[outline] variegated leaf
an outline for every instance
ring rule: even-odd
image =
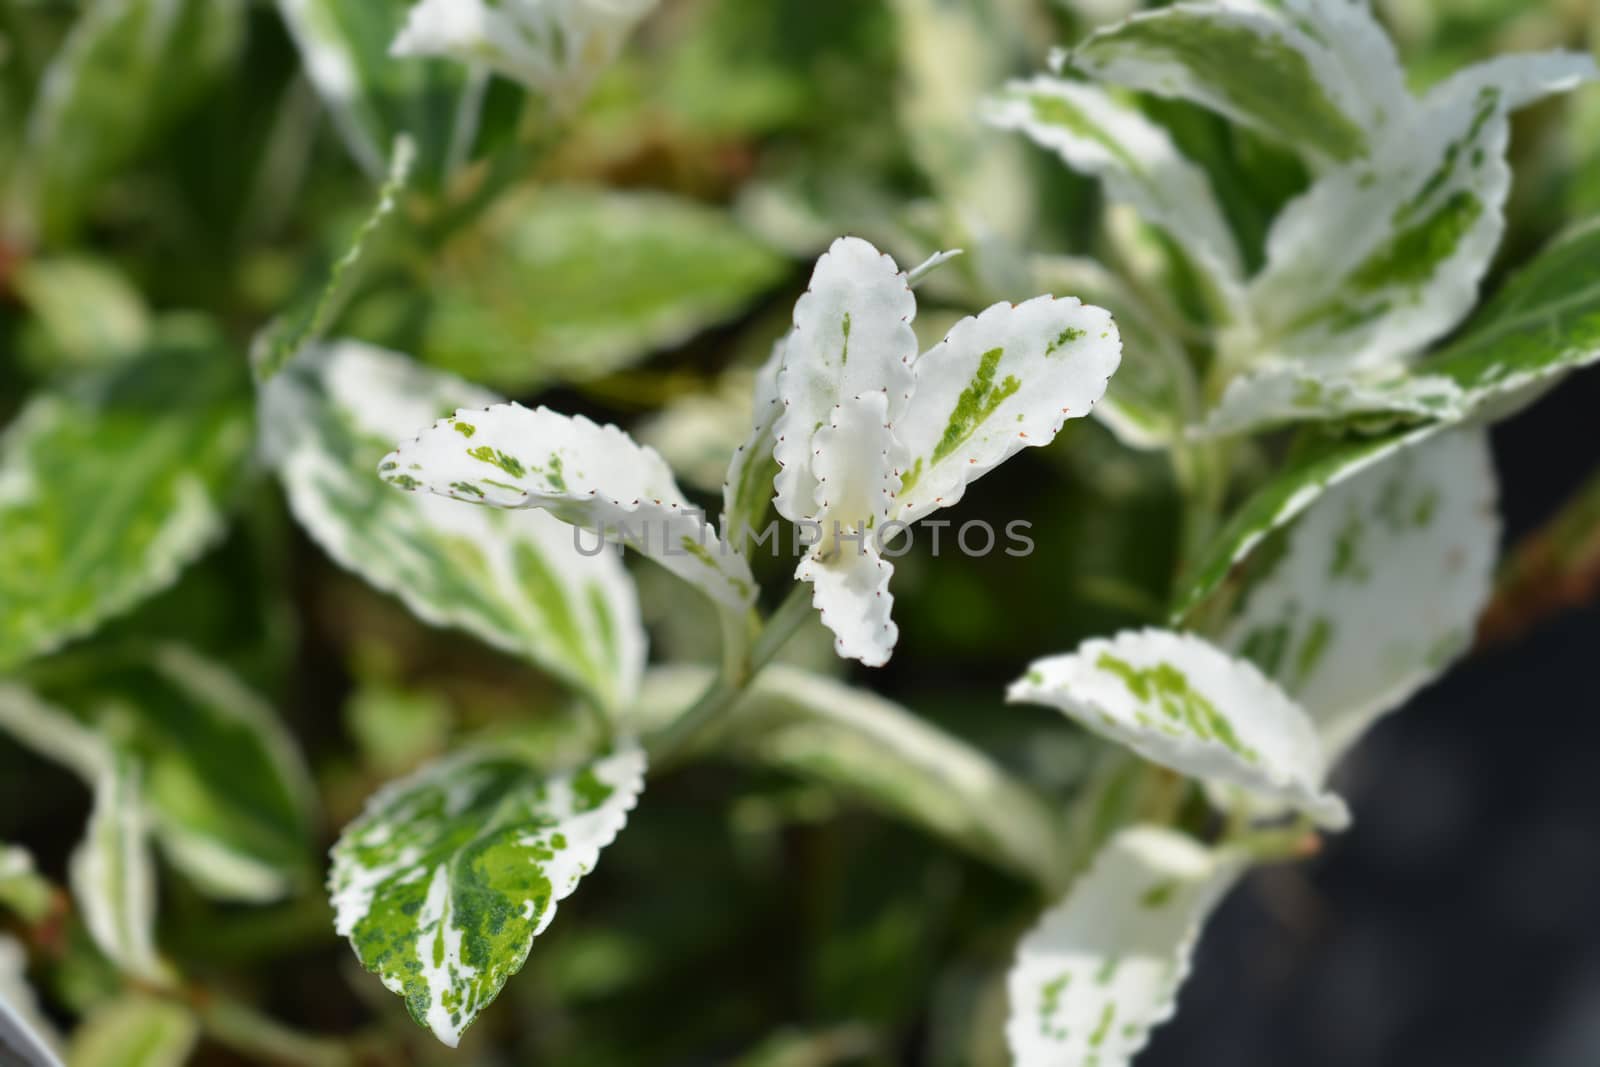
[[[795,305],[793,330],[783,343],[783,360],[776,384],[783,409],[776,428],[775,457],[781,469],[776,477],[776,506],[779,513],[795,523],[810,518],[816,513],[818,485],[813,466],[815,433],[829,425],[835,408],[847,399],[869,392],[882,392],[886,399],[886,423],[895,423],[905,411],[915,384],[912,363],[917,357],[917,339],[910,325],[916,314],[916,302],[905,276],[890,257],[859,238],[839,238],[818,261],[806,292]],[[885,426],[882,437],[893,437]]]
[[[1068,419],[1086,416],[1106,391],[1106,384],[1121,362],[1121,340],[1108,312],[1073,299],[1041,296],[1019,305],[1001,303],[958,323],[942,342],[916,360],[913,402],[894,428],[909,458],[898,496],[897,520],[909,523],[960,500],[967,485],[1024,448],[1050,444]]]
[[[227,900],[264,901],[280,898],[308,882],[307,844],[312,796],[309,775],[293,743],[274,711],[229,673],[180,646],[149,648],[137,664],[110,660],[38,695],[15,686],[0,688],[0,729],[42,754],[69,767],[95,789],[107,778],[107,766],[129,760],[139,777],[148,826],[174,865],[210,894]]]
[[[1236,308],[1242,298],[1243,259],[1205,172],[1181,154],[1168,133],[1136,110],[1095,86],[1039,75],[1028,81],[1013,81],[983,109],[983,117],[992,125],[1022,132],[1041,146],[1057,153],[1070,168],[1101,179],[1110,198],[1131,205],[1143,220],[1168,233],[1210,281],[1223,308]]]
[[[1244,865],[1236,855],[1210,851],[1175,831],[1142,824],[1122,831],[1108,843],[1066,897],[1022,940],[1007,982],[1010,1002],[1007,1036],[1016,1067],[1126,1067],[1148,1042],[1151,1030],[1173,1017],[1179,989],[1189,974],[1193,952],[1205,920],[1242,873]]]
[[[1235,659],[1196,636],[1151,629],[1125,632],[1110,640],[1092,639],[1071,654],[1038,660],[1008,691],[1008,700],[1054,706],[1093,731],[1123,744],[1153,762],[1201,780],[1237,788],[1249,796],[1289,803],[1329,829],[1342,829],[1350,818],[1342,800],[1321,790],[1327,767],[1313,724],[1303,709],[1250,663]]]
[[[130,993],[96,1007],[72,1037],[68,1057],[72,1067],[182,1067],[189,1062],[200,1037],[200,1022],[188,1007],[172,999],[159,999],[137,993]]]
[[[1206,427],[1214,433],[1241,432],[1274,422],[1337,418],[1356,415],[1405,415],[1449,422],[1467,419],[1500,419],[1520,409],[1565,375],[1600,359],[1600,220],[1589,220],[1565,232],[1523,269],[1465,326],[1459,338],[1418,364],[1411,374],[1320,371],[1287,364],[1246,375],[1232,382]]]
[[[928,725],[920,716],[871,692],[783,664],[773,664],[759,675],[731,718],[725,744],[742,758],[830,784],[978,855],[996,861],[1044,886],[1057,886],[1070,865],[1053,804],[978,749]]]
[[[160,984],[166,981],[168,971],[157,955],[154,943],[156,898],[155,865],[149,846],[150,825],[139,764],[129,755],[115,755],[105,761],[94,783],[94,804],[83,842],[74,850],[69,863],[69,880],[75,903],[94,942],[121,970],[139,979]]]
[[[577,528],[573,543],[598,551],[598,541],[630,545],[722,604],[739,610],[753,601],[756,591],[745,557],[720,540],[701,510],[686,502],[668,467],[657,453],[636,443],[619,428],[512,403],[460,410],[399,447],[378,466],[383,478],[397,487],[505,509],[542,508]]]
[[[1394,47],[1364,0],[1230,0],[1224,3],[1182,3],[1136,16],[1096,32],[1069,54],[1071,64],[1096,80],[1196,102],[1296,149],[1320,167],[1365,157],[1392,121],[1404,121],[1411,102]]]
[[[184,568],[221,536],[225,523],[224,506],[243,475],[250,445],[247,381],[236,358],[219,344],[166,348],[35,394],[0,439],[0,524],[6,549],[0,560],[0,671],[62,646],[173,583]]]
[[[300,52],[306,74],[323,101],[349,152],[375,182],[383,180],[388,167],[388,151],[401,133],[417,138],[420,174],[428,184],[437,184],[453,167],[469,158],[477,136],[486,79],[450,61],[391,56],[391,45],[404,24],[411,0],[277,0],[277,6]]]
[[[280,899],[308,885],[308,843],[315,800],[309,770],[277,712],[229,671],[180,645],[160,645],[149,650],[138,665],[109,665],[51,695],[139,766],[151,828],[168,859],[198,887],[220,899],[257,902]]]
[[[61,1061],[55,1050],[61,1044],[59,1035],[40,1009],[35,995],[26,978],[27,955],[23,945],[12,936],[0,934],[0,1062],[17,1067],[61,1067]]]
[[[471,64],[481,64],[552,99],[565,109],[576,103],[601,71],[613,61],[636,23],[654,7],[657,0],[418,0],[407,15],[404,26],[393,41],[392,52],[398,56],[445,56]]]
[[[1468,411],[1468,394],[1449,378],[1435,374],[1412,374],[1397,366],[1367,370],[1321,370],[1301,364],[1275,364],[1246,373],[1230,382],[1219,402],[1196,432],[1198,436],[1226,436],[1260,431],[1280,424],[1304,421],[1332,421],[1364,416],[1384,416],[1455,421]]]
[[[1382,714],[1394,708],[1443,671],[1472,641],[1476,620],[1490,594],[1499,538],[1495,477],[1485,433],[1465,428],[1405,450],[1323,494],[1294,524],[1255,551],[1230,594],[1231,609],[1216,634],[1219,644],[1255,662],[1307,708],[1332,759],[1344,751]]]
[[[523,657],[585,691],[603,707],[616,708],[631,699],[646,655],[634,585],[613,551],[590,552],[592,535],[579,546],[572,529],[545,513],[474,508],[432,496],[409,499],[391,491],[373,471],[394,441],[456,408],[493,406],[500,398],[452,376],[421,367],[403,356],[350,341],[314,349],[263,388],[260,405],[266,453],[278,471],[297,519],[338,563],[403,600],[414,613],[431,624],[461,627],[493,646]],[[472,461],[474,478],[507,472]],[[477,443],[456,432],[449,436],[465,448]]]
[[[624,824],[643,786],[645,759],[640,750],[629,747],[571,773],[547,776],[514,756],[482,749],[460,752],[388,786],[369,801],[364,814],[347,828],[333,850],[330,886],[338,933],[349,938],[363,964],[405,1000],[410,1015],[451,1047],[524,963],[535,939]]]
[[[530,394],[547,385],[600,379],[683,343],[741,313],[764,292],[786,277],[790,264],[722,210],[666,193],[541,184],[537,189],[503,199],[478,225],[466,230],[433,258],[427,280],[429,306],[418,355],[426,362],[514,395]]]
[[[1547,94],[1567,91],[1595,74],[1595,62],[1587,56],[1550,54],[1504,58],[1466,71],[1434,88],[1414,110],[1412,120],[1391,130],[1372,155],[1331,170],[1280,214],[1269,234],[1265,269],[1251,282],[1250,299],[1257,336],[1251,342],[1268,359],[1316,362],[1326,369],[1390,364],[1410,355],[1457,324],[1477,301],[1478,287],[1504,230],[1503,206],[1510,187],[1510,170],[1506,160],[1510,112]]]
[[[1194,370],[1181,345],[1150,307],[1123,281],[1093,259],[1066,256],[1041,256],[1034,258],[1032,273],[1037,287],[1049,292],[1068,292],[1109,311],[1122,342],[1122,358],[1104,396],[1092,411],[1127,447],[1144,450],[1164,448],[1184,432],[1185,413],[1197,400],[1199,387]]]
[[[198,100],[235,55],[243,39],[247,10],[242,0],[95,0],[86,4],[45,72],[30,116],[19,176],[25,208],[7,221],[39,229],[46,240],[61,241],[76,227],[86,203],[120,167],[129,163],[190,106]]]
[[[1294,520],[1327,491],[1402,450],[1434,436],[1441,428],[1436,424],[1426,424],[1419,427],[1393,430],[1367,437],[1329,437],[1298,451],[1287,463],[1233,512],[1233,516],[1196,560],[1192,560],[1174,600],[1173,619],[1182,620],[1227,577],[1232,568],[1273,532]]]

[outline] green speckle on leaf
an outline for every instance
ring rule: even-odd
[[[1083,338],[1085,334],[1084,329],[1069,326],[1061,331],[1055,339],[1048,344],[1045,353],[1047,357],[1052,356],[1066,346]]]
[[[486,445],[467,450],[467,455],[482,462],[496,466],[514,478],[523,478],[526,473],[526,468],[517,458]]]
[[[462,481],[451,483],[451,487],[457,491],[482,498],[486,495],[483,490],[473,483]]]
[[[1001,404],[1020,389],[1020,382],[1013,376],[1008,376],[997,385],[994,379],[999,364],[1004,354],[1003,348],[996,347],[981,355],[978,368],[972,380],[959,396],[949,418],[945,431],[933,450],[932,461],[938,463],[960,447]]]
[[[453,428],[464,437],[471,438],[476,433],[476,427],[467,423],[458,421],[453,424]]]
[[[1173,900],[1178,888],[1178,883],[1174,881],[1163,881],[1152,886],[1143,893],[1139,899],[1140,906],[1148,910],[1158,910],[1164,908]]]
[[[1193,688],[1183,671],[1167,663],[1158,663],[1151,667],[1139,668],[1105,650],[1095,663],[1098,668],[1118,677],[1136,700],[1146,704],[1155,704],[1169,720],[1185,726],[1196,736],[1204,740],[1215,740],[1248,762],[1257,763],[1260,755],[1239,739],[1231,723],[1208,698]]]
[[[402,489],[409,490],[415,490],[421,487],[423,483],[410,475],[402,473],[397,475],[392,476],[389,480],[392,484]]]

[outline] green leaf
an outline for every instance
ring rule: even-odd
[[[349,937],[361,962],[404,1000],[411,1016],[451,1048],[526,960],[534,940],[621,829],[643,786],[645,758],[637,748],[627,748],[570,773],[549,776],[511,754],[481,749],[462,751],[380,791],[334,845],[329,885],[339,934]]]
[[[570,187],[545,189],[509,200],[447,250],[427,285],[434,298],[422,349],[426,361],[517,395],[553,382],[592,380],[637,362],[651,353],[680,344],[709,327],[735,316],[785,276],[786,263],[720,211],[664,194]]]
[[[1581,222],[1558,237],[1521,271],[1466,325],[1458,339],[1420,365],[1419,372],[1448,379],[1463,391],[1467,412],[1497,419],[1522,408],[1562,376],[1600,360],[1600,217]]]
[[[1071,865],[1063,847],[1064,829],[1052,802],[975,747],[932,726],[911,711],[866,690],[789,665],[773,663],[758,675],[718,732],[706,742],[707,749],[835,787],[869,805],[1048,888],[1057,886]],[[659,730],[688,707],[713,678],[710,669],[683,665],[651,670],[632,722],[642,730]]]
[[[1243,872],[1236,855],[1206,850],[1189,838],[1165,828],[1146,825],[1126,829],[1111,841],[1067,896],[1022,941],[1007,980],[1011,1010],[1006,1032],[1016,1067],[1126,1067],[1148,1042],[1150,1031],[1173,1017],[1179,988],[1187,978],[1202,924]]]
[[[188,1062],[200,1038],[200,1023],[188,1008],[172,1000],[159,999],[136,993],[129,993],[94,1010],[72,1038],[68,1057],[72,1067],[181,1067]]]
[[[1086,642],[1070,654],[1038,659],[1008,691],[1007,700],[1053,706],[1091,731],[1130,748],[1149,761],[1204,782],[1230,787],[1246,796],[1290,805],[1329,829],[1342,830],[1350,820],[1341,799],[1321,790],[1328,766],[1311,718],[1277,685],[1244,659],[1236,659],[1196,636],[1146,628]]]
[[[140,358],[36,394],[0,439],[0,529],[4,529],[5,552],[0,561],[0,671],[59,647],[170,585],[184,568],[221,536],[225,521],[224,505],[244,475],[251,438],[246,377],[240,364],[220,345],[187,344],[153,351]]]
[[[336,562],[404,601],[415,614],[431,624],[459,627],[495,647],[524,658],[586,692],[603,707],[613,708],[631,700],[646,655],[633,584],[613,551],[580,554],[573,530],[545,513],[472,507],[445,498],[395,493],[378,474],[379,463],[393,443],[457,408],[487,408],[499,398],[454,377],[422,367],[402,356],[350,341],[315,348],[264,387],[260,404],[266,453],[278,471],[297,519]],[[450,438],[467,448],[468,438],[452,432]]]
[[[1477,619],[1491,591],[1499,540],[1495,475],[1485,432],[1468,427],[1402,451],[1324,493],[1295,523],[1258,548],[1223,592],[1228,602],[1223,618],[1212,622],[1219,645],[1254,661],[1307,709],[1332,759],[1336,759],[1381,716],[1440,674],[1471,644]]]
[[[243,36],[245,5],[241,0],[93,0],[83,11],[45,73],[29,122],[22,182],[32,210],[22,223],[35,226],[51,241],[61,240],[75,227],[86,200],[117,170],[126,164],[202,94],[237,52]]]
[[[1135,16],[1093,34],[1066,57],[1073,66],[1099,81],[1194,101],[1299,151],[1323,167],[1365,156],[1390,121],[1411,103],[1396,52],[1365,0],[1346,2],[1319,0],[1244,0],[1234,3],[1187,3]]]
[[[375,181],[383,181],[388,167],[386,152],[402,134],[411,136],[418,145],[420,175],[426,186],[438,186],[458,164],[469,160],[478,132],[486,81],[457,62],[393,56],[391,48],[403,25],[412,0],[278,0],[278,7],[300,51],[307,76],[318,91],[350,153]]]
[[[388,175],[379,191],[377,203],[354,233],[344,254],[333,264],[327,279],[292,308],[276,319],[258,334],[252,345],[251,360],[258,382],[267,382],[308,346],[321,339],[348,302],[362,273],[362,258],[369,244],[395,210],[400,197],[410,180],[415,160],[415,144],[409,135],[400,135],[395,141],[391,152]]]
[[[0,934],[0,1062],[17,1067],[61,1067],[61,1062],[54,1050],[59,1044],[59,1036],[40,1009],[35,994],[26,979],[27,954],[22,944],[11,936]]]

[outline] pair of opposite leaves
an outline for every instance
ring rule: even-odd
[[[888,585],[893,567],[880,550],[896,529],[959,501],[968,484],[1024,448],[1049,444],[1067,420],[1089,414],[1121,359],[1121,342],[1109,313],[1071,298],[1038,297],[1019,305],[1001,303],[958,323],[939,344],[920,356],[912,324],[917,306],[911,287],[922,271],[904,272],[864,240],[841,237],[818,261],[808,289],[795,306],[794,324],[757,379],[752,436],[729,463],[720,533],[685,499],[665,461],[615,427],[512,404],[456,412],[385,458],[379,472],[395,486],[503,508],[546,508],[560,519],[637,548],[727,607],[737,611],[752,604],[757,593],[742,548],[746,533],[762,524],[770,498],[783,517],[820,534],[797,566],[796,577],[814,584],[814,600],[842,655],[875,666],[887,662],[897,637]]]

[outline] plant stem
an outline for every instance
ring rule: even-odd
[[[811,590],[808,584],[796,583],[783,602],[760,629],[752,642],[746,638],[743,617],[734,611],[721,611],[723,627],[723,662],[721,671],[690,709],[649,741],[653,768],[660,770],[678,765],[692,752],[705,733],[738,701],[753,678],[777,653],[811,612]]]
[[[207,1032],[219,1043],[258,1059],[301,1067],[349,1067],[357,1062],[355,1055],[340,1042],[305,1034],[285,1026],[244,1004],[206,990],[188,1001]]]

